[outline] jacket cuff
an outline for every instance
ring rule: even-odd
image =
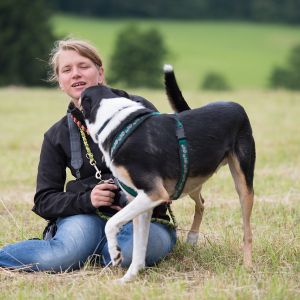
[[[87,213],[92,213],[96,212],[97,208],[96,208],[92,205],[91,198],[91,191],[87,191],[89,192],[86,192],[83,198],[84,200],[84,212]]]

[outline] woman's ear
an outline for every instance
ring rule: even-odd
[[[58,81],[59,85],[59,87],[63,92],[64,90],[64,89],[63,85],[59,82]]]
[[[102,66],[99,68],[99,75],[98,84],[101,85],[105,83],[104,70]]]

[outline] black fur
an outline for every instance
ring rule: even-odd
[[[253,181],[255,160],[256,156],[255,151],[255,143],[252,134],[251,126],[248,117],[244,111],[245,119],[245,127],[241,129],[241,133],[238,137],[238,142],[234,150],[239,160],[242,169],[246,177],[246,181],[249,187],[253,187]],[[166,91],[170,105],[177,112],[182,112],[191,109],[187,103],[181,92],[177,83],[173,68],[165,71],[165,83]]]
[[[190,110],[190,108],[182,94],[177,83],[175,75],[173,69],[171,70],[166,70],[165,72],[165,76],[164,76],[166,92],[168,97],[169,102],[171,106],[175,112],[181,112],[186,110]]]
[[[197,109],[182,111],[178,116],[184,127],[189,147],[190,168],[189,177],[204,177],[212,175],[223,160],[230,153],[236,154],[246,178],[248,188],[252,190],[253,186],[253,174],[255,158],[255,148],[250,123],[245,111],[241,105],[233,102],[215,102]],[[139,126],[125,141],[114,158],[114,164],[126,167],[136,188],[143,189],[146,193],[155,189],[155,178],[170,179],[177,181],[181,172],[178,149],[178,142],[175,134],[176,124],[173,115],[161,114],[150,118]],[[82,99],[84,110],[88,107],[87,102],[91,104],[90,114],[86,112],[91,123],[94,119],[102,98],[117,97],[113,92],[107,93],[108,88],[101,86],[86,89]],[[123,129],[125,125],[132,116],[110,134],[104,145],[108,150],[116,133]]]

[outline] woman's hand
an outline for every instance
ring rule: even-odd
[[[92,204],[95,208],[99,208],[101,206],[111,206],[114,200],[115,195],[114,190],[117,190],[118,188],[115,184],[107,183],[102,183],[97,185],[96,185],[93,189],[91,193],[91,200]]]

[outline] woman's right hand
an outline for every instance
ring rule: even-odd
[[[91,201],[92,205],[96,208],[98,208],[102,206],[111,206],[114,200],[115,194],[113,191],[118,189],[118,188],[115,184],[107,183],[102,183],[97,185],[93,188],[93,189],[91,193]]]

